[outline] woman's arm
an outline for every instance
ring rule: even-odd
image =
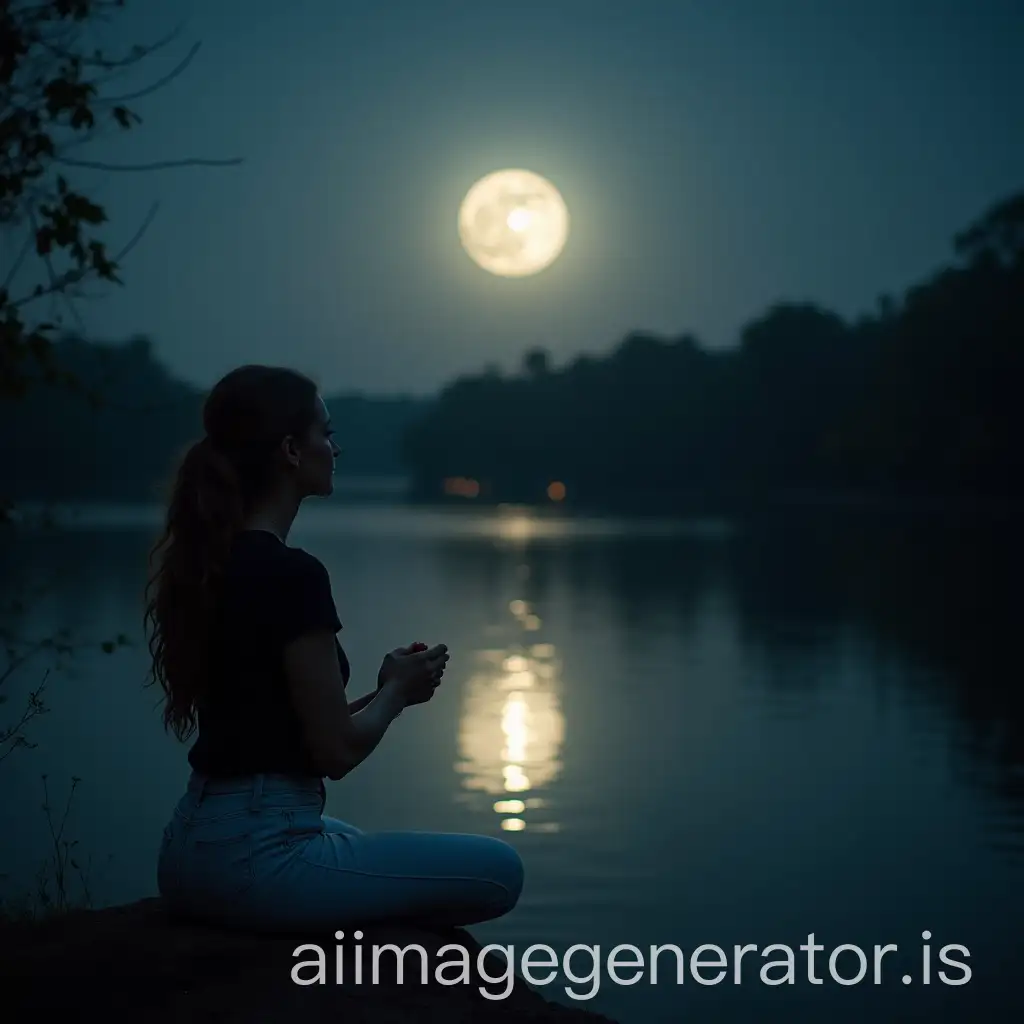
[[[360,763],[376,748],[390,724],[405,707],[406,696],[397,682],[388,682],[355,712],[348,703],[336,651],[334,634],[327,629],[300,636],[286,646],[284,654],[285,669],[293,702],[303,728],[308,748],[315,762],[324,775],[335,781],[347,774]]]
[[[363,709],[376,697],[378,691],[376,690],[348,702],[349,713],[354,714]]]

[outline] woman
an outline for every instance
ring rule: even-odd
[[[335,929],[395,918],[461,926],[505,914],[516,904],[524,881],[521,861],[510,844],[485,836],[398,831],[368,834],[324,814],[324,777],[339,781],[371,754],[402,709],[429,701],[449,658],[445,645],[399,648],[384,657],[374,692],[348,701],[349,663],[335,634],[341,629],[326,570],[316,558],[286,541],[303,498],[331,494],[337,449],[325,404],[311,379],[288,369],[252,365],[235,369],[214,387],[203,408],[205,436],[187,451],[174,480],[164,533],[154,548],[146,611],[153,680],[164,689],[164,726],[181,739],[198,732],[190,752],[191,778],[165,830],[158,861],[158,889],[172,912],[245,928],[273,931]]]

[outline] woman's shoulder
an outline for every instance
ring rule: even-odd
[[[265,579],[280,580],[287,577],[327,576],[327,570],[319,559],[301,547],[287,545],[272,533],[259,530],[246,530],[237,535],[234,543],[233,554],[236,565],[246,566],[250,570],[249,574],[259,575]]]
[[[334,601],[329,575],[322,562],[305,549],[284,544],[275,534],[248,531],[254,536],[237,536],[234,556],[236,560],[230,588],[232,600],[268,624],[274,638],[293,638],[312,624],[318,628],[330,628],[337,632],[341,627]]]
[[[294,571],[305,576],[314,576],[325,579],[329,579],[329,573],[322,561],[304,548],[293,546],[286,546],[287,556]]]
[[[280,588],[285,602],[291,606],[291,613],[305,623],[315,620],[318,625],[331,628],[336,632],[342,628],[338,615],[329,574],[325,566],[315,555],[300,547],[287,546],[286,550],[289,563],[287,576],[288,584]]]

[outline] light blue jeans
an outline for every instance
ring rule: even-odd
[[[501,916],[516,906],[523,884],[523,866],[517,851],[507,842],[487,836],[405,831],[367,833],[323,814],[325,791],[322,780],[266,774],[230,780],[212,780],[194,772],[165,829],[158,859],[158,887],[170,912],[232,927],[271,932],[332,930],[396,919],[438,926],[467,925]]]

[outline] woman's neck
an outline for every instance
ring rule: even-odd
[[[263,505],[254,509],[243,521],[242,526],[243,530],[260,530],[273,534],[283,543],[287,542],[287,537],[298,510],[298,506],[296,502],[282,501],[271,504]]]

